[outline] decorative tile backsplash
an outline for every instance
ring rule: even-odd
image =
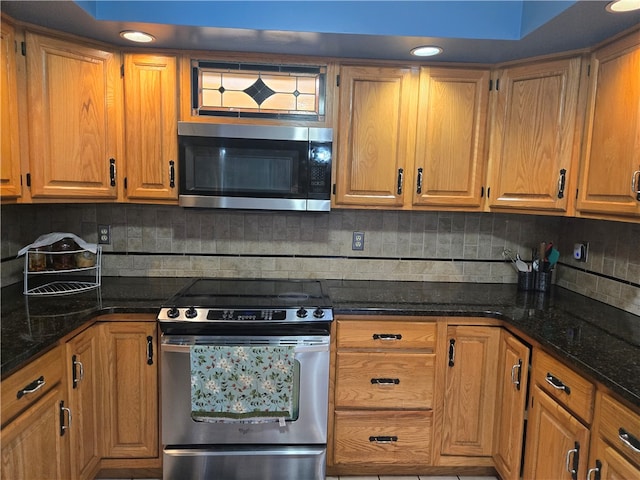
[[[525,260],[531,259],[531,249],[543,241],[554,241],[562,254],[555,281],[565,287],[640,315],[640,225],[623,223],[541,216],[483,213],[334,210],[329,213],[264,212],[184,209],[172,206],[111,204],[81,205],[2,205],[1,230],[2,286],[22,280],[22,261],[13,259],[19,249],[44,233],[55,231],[72,232],[91,242],[97,242],[97,224],[111,224],[112,244],[103,246],[103,276],[206,276],[296,278],[365,279],[506,283],[516,283],[516,274],[510,263],[504,261],[502,253],[505,247],[520,253]],[[590,241],[589,262],[578,265],[571,257],[573,242]],[[353,251],[351,247],[353,231],[365,232],[364,251]]]

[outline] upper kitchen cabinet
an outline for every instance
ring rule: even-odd
[[[413,206],[446,207],[459,207],[465,210],[480,209],[482,200],[481,194],[485,163],[485,134],[489,92],[489,70],[482,70],[422,67],[420,73],[419,101],[414,172],[415,177]]]
[[[177,133],[178,103],[176,57],[141,54],[129,54],[124,56],[125,147],[126,161],[125,195],[127,199],[135,201],[177,200]]]
[[[30,194],[34,200],[58,198],[63,199],[117,199],[117,171],[122,147],[121,102],[121,84],[119,68],[119,55],[113,52],[78,43],[33,33],[25,32],[26,48],[29,143],[29,159],[27,183],[31,187]]]
[[[489,154],[487,193],[490,210],[508,209],[534,212],[564,214],[571,207],[572,181],[577,175],[577,154],[579,147],[579,131],[576,127],[581,69],[581,57],[574,57],[533,63],[505,68],[496,76],[494,93],[496,97]]]
[[[335,176],[335,206],[361,207],[400,208],[404,205],[405,188],[409,188],[406,177],[409,140],[415,127],[413,76],[409,68],[353,66],[342,66],[340,70],[339,105],[337,136],[337,158]]]
[[[1,107],[1,147],[0,170],[0,196],[3,200],[8,199],[15,199],[21,197],[20,168],[20,158],[17,96],[18,98],[16,63],[16,49],[15,30],[13,26],[3,21],[1,25],[1,32],[0,49],[2,69],[0,71],[0,89],[2,96],[0,103]]]
[[[580,184],[576,208],[579,215],[607,217],[636,222],[640,215],[640,32],[636,32],[594,52],[590,64],[589,92]]]

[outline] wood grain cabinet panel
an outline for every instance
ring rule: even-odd
[[[524,433],[528,386],[528,372],[530,352],[530,347],[505,330],[501,330],[501,336],[498,381],[497,411],[495,428],[494,453],[493,458],[498,472],[503,480],[516,480],[520,478],[521,463],[523,452]]]
[[[121,85],[119,75],[119,56],[113,52],[38,34],[26,32],[27,81],[30,159],[29,166],[32,198],[60,198],[115,199],[117,195],[116,185],[122,144],[121,105]]]
[[[525,455],[524,480],[548,479],[561,480],[570,480],[578,478],[585,478],[587,471],[587,461],[590,433],[588,428],[581,423],[536,384],[532,388],[527,429],[527,445]]]
[[[596,398],[596,407],[589,461],[589,467],[591,474],[587,480],[616,480],[640,478],[640,414],[637,408],[634,410],[622,404],[608,394],[599,391]]]
[[[493,439],[500,329],[493,327],[463,326],[448,326],[447,337],[449,352],[447,363],[444,398],[442,445],[441,451],[443,455],[490,456],[493,451],[492,445]]]
[[[335,454],[334,458],[336,464],[399,465],[428,465],[431,461],[431,439],[432,419],[433,411],[401,412],[388,411],[378,412],[346,411],[336,412],[335,427]]]
[[[591,58],[587,119],[582,160],[582,171],[576,207],[580,215],[598,214],[631,221],[640,217],[640,125],[640,33],[636,32],[629,36],[594,52]]]
[[[178,200],[177,173],[178,167],[177,136],[178,102],[176,57],[140,54],[127,54],[124,59],[125,139],[126,169],[126,198],[133,200]]]
[[[337,356],[336,371],[336,407],[367,408],[415,409],[433,408],[435,354],[338,352]]]
[[[14,27],[3,20],[0,24],[0,60],[2,67],[0,71],[0,91],[2,95],[0,102],[0,132],[1,136],[0,145],[1,149],[0,166],[0,198],[5,199],[15,199],[21,197],[22,189],[20,180],[20,157],[18,107],[17,99],[18,95],[16,61],[16,44]]]
[[[107,458],[156,458],[159,453],[159,439],[158,374],[156,358],[152,353],[157,352],[155,322],[139,322],[116,321],[100,324],[100,336],[103,391],[101,393],[104,428],[102,434],[103,444],[103,456]]]
[[[482,185],[485,168],[485,141],[488,107],[490,74],[488,70],[422,67],[420,71],[420,83],[414,168],[413,206],[459,207],[468,210],[480,209],[482,202]]]
[[[499,83],[495,112],[493,117],[488,170],[488,204],[491,209],[499,208],[555,212],[567,212],[569,196],[575,196],[575,187],[571,187],[571,180],[577,173],[577,159],[576,122],[581,66],[581,57],[575,57],[506,68],[496,79]]]
[[[89,480],[95,477],[101,456],[100,446],[102,426],[100,419],[99,402],[99,349],[96,329],[89,328],[66,343],[66,359],[68,384],[69,404],[73,414],[73,429],[71,433],[71,445],[72,479],[83,480]]]
[[[335,205],[400,208],[404,205],[406,164],[408,151],[408,133],[412,127],[414,107],[412,103],[412,78],[410,68],[352,66],[344,66],[340,68],[339,112],[337,135],[336,184]]]

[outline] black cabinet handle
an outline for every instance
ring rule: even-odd
[[[635,172],[634,170],[632,177],[631,188],[633,193],[636,194],[636,198],[639,202],[640,200],[640,170],[636,170]]]
[[[149,365],[153,365],[153,337],[151,336],[147,336],[147,364]]]
[[[371,384],[386,385],[398,385],[401,381],[397,378],[371,378]]]
[[[557,196],[560,200],[564,197],[564,193],[566,180],[566,169],[561,169],[560,172],[558,184],[558,192]]]
[[[40,377],[27,385],[17,392],[17,399],[22,398],[26,394],[35,392],[41,388],[46,384],[44,376],[40,376]]]
[[[449,348],[448,364],[449,368],[454,366],[455,358],[455,340],[451,338]]]
[[[622,442],[628,447],[632,449],[636,453],[640,453],[640,440],[627,432],[624,428],[619,428],[619,437]]]
[[[369,439],[370,442],[381,443],[390,443],[399,441],[397,436],[370,436]]]
[[[397,184],[397,193],[398,195],[402,194],[403,176],[404,175],[402,167],[398,169]]]
[[[567,451],[566,458],[566,468],[567,472],[571,474],[572,480],[577,480],[578,472],[579,460],[580,444],[575,441],[574,448]],[[571,462],[571,457],[573,460]],[[570,468],[570,463],[572,464]]]
[[[116,185],[116,170],[115,159],[111,157],[110,162],[110,186],[115,187]]]
[[[72,388],[75,389],[80,381],[84,379],[84,371],[83,364],[77,360],[77,356],[73,354],[72,359]],[[80,370],[80,376],[77,375],[77,365]]]
[[[513,365],[512,368],[511,373],[511,377],[512,383],[517,387],[515,388],[519,391],[521,388],[521,381],[522,363],[522,359],[518,359],[518,363]],[[516,373],[517,370],[517,375]]]
[[[569,386],[565,385],[561,380],[556,377],[554,377],[551,373],[547,373],[545,378],[546,382],[552,386],[555,389],[564,391],[567,395],[570,395],[571,391]]]
[[[70,408],[64,406],[64,401],[60,401],[59,407],[60,409],[60,436],[64,435],[66,430],[71,428],[72,416]],[[68,415],[68,425],[65,425],[65,411]]]
[[[422,167],[417,169],[418,174],[417,172],[417,193],[420,194],[422,193],[423,173],[423,168]]]
[[[596,460],[595,464],[595,468],[589,469],[587,473],[586,480],[591,480],[591,473],[595,473],[593,480],[600,480],[601,478],[601,474],[602,464],[600,460]]]
[[[400,334],[373,334],[372,336],[373,340],[400,340],[402,339],[402,335]]]
[[[170,188],[175,188],[175,163],[173,160],[169,160],[169,184]]]

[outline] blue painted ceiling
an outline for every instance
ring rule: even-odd
[[[51,2],[2,0],[2,11],[17,19],[119,45],[128,45],[117,34],[124,29],[142,29],[156,36],[155,48],[239,51],[379,59],[409,60],[409,49],[422,44],[437,44],[445,49],[437,61],[491,63],[588,47],[640,23],[640,12],[614,14],[604,11],[608,1],[592,0],[568,1],[493,0],[379,1],[134,1],[88,0]]]

